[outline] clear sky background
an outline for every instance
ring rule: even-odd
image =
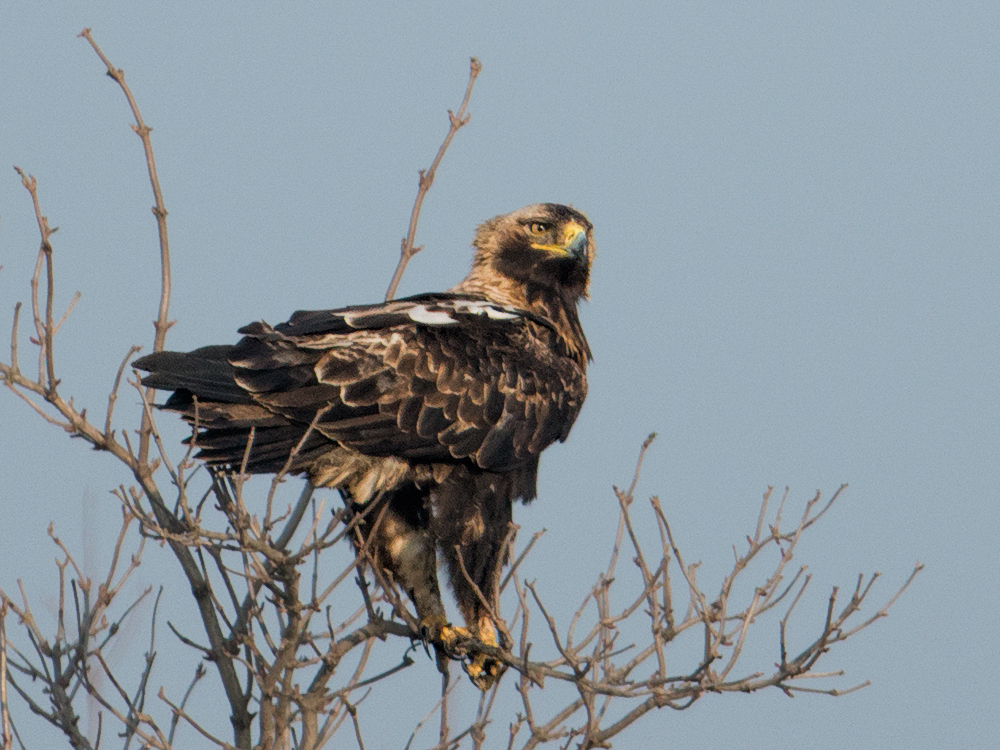
[[[848,672],[827,687],[873,684],[850,696],[708,695],[687,712],[661,711],[619,739],[618,746],[970,747],[993,746],[997,733],[998,511],[1000,275],[1000,5],[991,2],[487,3],[102,3],[100,11],[65,2],[3,4],[0,29],[0,330],[9,330],[14,301],[25,299],[39,241],[29,200],[11,166],[34,173],[54,235],[59,300],[84,295],[58,341],[63,392],[100,413],[119,361],[132,343],[150,343],[159,277],[151,192],[125,101],[79,33],[85,25],[126,75],[152,133],[169,217],[174,270],[172,349],[232,341],[239,326],[259,318],[278,323],[295,310],[380,300],[393,270],[422,167],[429,165],[465,88],[471,54],[485,65],[471,102],[472,123],[457,136],[425,205],[418,241],[426,247],[405,276],[400,294],[444,289],[466,274],[476,224],[536,200],[571,203],[592,218],[598,245],[591,300],[581,312],[594,353],[588,401],[568,443],[545,454],[537,503],[514,512],[524,534],[550,529],[526,571],[564,619],[607,561],[617,513],[611,484],[627,485],[642,438],[658,431],[636,494],[660,496],[688,560],[702,560],[701,581],[715,585],[731,563],[732,548],[752,529],[763,490],[788,485],[796,511],[816,491],[851,486],[796,556],[815,576],[801,609],[802,645],[820,624],[830,586],[851,590],[857,573],[883,572],[874,600],[881,604],[920,561],[928,566],[888,617],[828,655],[819,667]],[[7,391],[0,394],[0,586],[11,592],[20,577],[52,608],[53,549],[44,536],[49,522],[96,574],[120,513],[108,490],[129,479],[113,460],[55,432]],[[369,746],[401,746],[435,677],[430,663],[416,665],[393,700],[400,727]],[[777,624],[763,622],[745,671],[768,670],[777,657]],[[150,547],[136,590],[174,564],[167,550]],[[181,690],[194,661],[175,675],[165,663],[155,679]],[[474,690],[465,684],[459,706],[474,707]],[[380,712],[362,713],[374,736]]]

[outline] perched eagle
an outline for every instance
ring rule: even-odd
[[[355,511],[363,512],[360,543],[411,597],[428,638],[441,650],[469,635],[487,645],[498,646],[497,623],[500,574],[512,539],[512,502],[533,500],[540,452],[556,440],[565,441],[587,395],[585,368],[591,356],[576,306],[587,294],[590,267],[595,253],[591,222],[577,210],[558,204],[537,204],[488,220],[477,229],[472,269],[465,280],[447,292],[333,310],[296,312],[288,322],[274,326],[259,321],[243,328],[239,344],[204,347],[189,353],[160,352],[138,359],[133,366],[149,372],[142,384],[174,392],[164,405],[200,428],[194,439],[201,458],[213,466],[256,473],[287,471],[307,474],[316,486],[338,488]],[[451,586],[469,631],[448,625],[436,579],[436,550],[444,557]],[[479,654],[462,666],[483,690],[500,674],[500,664]]]

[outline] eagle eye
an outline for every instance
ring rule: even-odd
[[[529,232],[535,235],[543,234],[551,229],[551,224],[539,221],[533,221],[528,224]]]

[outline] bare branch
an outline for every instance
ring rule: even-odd
[[[11,698],[63,732],[75,748],[94,745],[79,729],[80,699],[94,699],[102,717],[115,717],[126,741],[166,750],[184,725],[220,747],[250,748],[257,733],[260,747],[321,747],[342,727],[359,748],[365,748],[359,704],[413,664],[413,651],[427,647],[411,600],[395,586],[395,566],[380,559],[366,541],[389,519],[381,499],[358,514],[350,503],[331,514],[328,499],[307,481],[296,501],[281,505],[277,487],[302,468],[302,453],[325,413],[320,410],[272,480],[262,503],[246,473],[256,437],[267,447],[263,432],[252,430],[238,471],[192,470],[202,415],[194,408],[193,438],[180,461],[173,461],[156,428],[150,392],[134,381],[142,400],[138,450],[133,450],[134,431],[114,428],[113,416],[123,375],[136,347],[118,364],[103,420],[93,422],[60,392],[52,341],[80,295],[75,296],[58,322],[53,318],[55,278],[50,226],[40,207],[36,179],[18,170],[32,201],[41,241],[31,281],[32,345],[38,348],[38,372],[26,377],[18,365],[19,304],[14,309],[9,364],[0,363],[4,385],[50,423],[119,459],[136,480],[113,491],[122,507],[122,523],[106,574],[87,579],[53,528],[59,589],[55,614],[37,621],[23,585],[19,605],[0,591],[0,716],[5,750],[17,734],[7,704]],[[790,567],[802,536],[833,506],[846,484],[822,505],[819,492],[807,502],[793,529],[782,529],[788,491],[773,505],[768,487],[744,543],[732,547],[732,568],[710,587],[698,579],[698,563],[686,564],[658,497],[637,506],[634,497],[652,435],[643,443],[627,490],[614,489],[620,509],[607,564],[565,625],[538,592],[548,588],[518,579],[522,564],[545,531],[536,532],[503,578],[501,588],[513,581],[518,604],[509,628],[473,579],[458,547],[457,568],[503,636],[502,649],[478,642],[460,643],[453,654],[478,652],[510,668],[523,709],[509,722],[491,719],[499,685],[480,695],[473,719],[463,702],[448,702],[460,682],[449,682],[447,657],[439,656],[441,696],[412,731],[408,746],[437,715],[437,748],[484,747],[495,724],[509,744],[608,747],[613,737],[657,708],[684,710],[708,694],[769,689],[843,696],[868,684],[838,687],[843,672],[826,667],[833,648],[884,616],[923,567],[919,563],[896,593],[863,620],[880,574],[858,576],[848,598],[833,588],[822,624],[789,651],[797,636],[788,626],[810,582],[803,565]],[[118,602],[139,564],[148,537],[171,550],[191,591],[205,637],[192,632],[190,622],[167,623],[198,667],[180,702],[146,702],[156,659],[157,596],[145,659],[129,684],[113,672],[107,649],[151,590]],[[113,66],[85,29],[82,33],[128,100],[146,157],[160,242],[161,286],[153,349],[160,352],[169,327],[170,274],[166,219],[149,132],[121,71]],[[467,109],[481,65],[473,58],[464,98],[429,169],[423,172],[388,299],[392,298],[413,254],[421,205],[455,133],[469,121]],[[767,619],[779,625],[778,659],[750,666],[753,639],[767,631]],[[212,662],[225,700],[190,700],[207,671],[202,662]],[[224,704],[233,728],[232,744],[211,734],[210,711]],[[675,562],[688,587],[686,611],[675,611],[671,579]],[[701,652],[686,662],[670,648],[684,637]],[[346,537],[355,544],[350,562],[327,556]],[[153,476],[161,464],[172,483],[162,493]],[[618,565],[626,535],[635,567]],[[134,554],[124,550],[132,529],[140,532]],[[510,550],[516,526],[509,526],[503,549]],[[357,592],[341,584],[356,574]],[[8,612],[17,616],[16,632],[9,629]],[[377,658],[387,642],[395,651]]]
[[[417,226],[423,201],[434,180],[437,169],[452,140],[459,129],[468,123],[471,117],[466,112],[475,82],[482,69],[482,65],[474,56],[470,61],[470,74],[465,95],[457,113],[448,112],[449,118],[449,130],[429,169],[420,171],[418,191],[411,214],[408,233],[401,243],[400,259],[386,293],[386,302],[393,299],[408,262],[422,248],[415,246]]]
[[[78,36],[86,39],[106,67],[108,75],[119,85],[127,100],[135,121],[133,129],[142,141],[148,173],[155,202],[152,210],[157,222],[161,259],[161,289],[159,309],[155,327],[154,352],[163,351],[167,330],[173,325],[168,320],[171,284],[169,246],[166,221],[167,214],[158,178],[150,134],[153,129],[144,122],[136,101],[125,80],[124,70],[115,67],[92,38],[90,28],[85,28]]]
[[[0,601],[0,719],[2,730],[3,750],[10,750],[13,746],[13,740],[9,710],[7,683],[8,668],[7,661],[7,653],[8,649],[6,627],[6,620],[8,612],[8,604],[5,598]]]

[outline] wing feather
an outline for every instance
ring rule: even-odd
[[[178,389],[168,404],[194,421],[194,397],[213,403],[199,403],[197,421],[203,429],[197,441],[208,461],[239,463],[250,427],[255,428],[252,470],[277,470],[313,423],[315,428],[295,459],[297,465],[334,443],[370,456],[393,456],[428,461],[471,460],[483,469],[499,471],[531,461],[552,441],[565,438],[587,392],[583,367],[553,352],[549,327],[531,313],[457,294],[427,295],[381,304],[322,311],[300,311],[278,327],[259,322],[241,328],[244,338],[234,347],[211,347],[184,355],[162,353],[137,361],[152,371],[146,383]]]

